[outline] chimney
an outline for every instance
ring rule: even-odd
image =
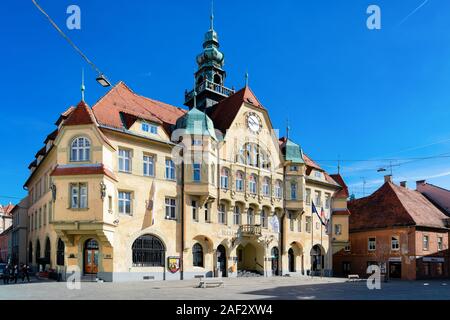
[[[407,188],[407,181],[401,181],[400,184],[401,187],[406,188]]]
[[[392,175],[385,175],[384,178],[385,183],[388,182],[392,183]]]
[[[420,181],[416,181],[416,189],[420,188],[418,187],[425,184],[426,182],[426,180],[418,180]]]

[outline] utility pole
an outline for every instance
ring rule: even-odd
[[[365,193],[366,179],[365,177],[361,177],[361,178],[363,182],[363,197],[365,197]]]

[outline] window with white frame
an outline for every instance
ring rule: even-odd
[[[175,180],[176,176],[175,175],[175,165],[172,159],[166,159],[165,164],[166,165],[165,170],[165,178],[168,180]]]
[[[296,200],[297,198],[297,182],[291,182],[290,187],[291,185],[291,200]]]
[[[148,155],[144,155],[143,158],[143,170],[144,176],[154,176],[154,156]]]
[[[374,237],[369,237],[368,240],[368,250],[371,251],[375,251],[376,249],[376,238]]]
[[[243,173],[239,171],[239,172],[236,173],[236,191],[241,192],[245,191],[244,190],[243,175]]]
[[[260,221],[261,225],[263,228],[267,228],[268,227],[267,214],[266,210],[264,209],[262,209],[260,213]]]
[[[399,237],[397,236],[392,236],[391,239],[391,250],[392,250],[396,251],[400,249],[400,244]]]
[[[305,201],[307,205],[310,205],[311,203],[311,189],[306,189],[305,196]]]
[[[240,225],[240,218],[241,214],[240,207],[236,205],[234,208],[233,215],[233,224],[236,225]]]
[[[247,212],[247,224],[250,225],[254,225],[254,210],[253,208],[249,208]]]
[[[200,182],[201,180],[201,165],[197,163],[193,163],[192,167],[193,173],[193,178],[192,178],[194,182]]]
[[[269,197],[270,195],[270,179],[268,177],[264,177],[263,182],[262,188],[263,194],[264,196]]]
[[[90,149],[91,145],[90,140],[84,137],[78,137],[73,140],[71,144],[70,155],[70,161],[77,162],[89,161],[90,159]]]
[[[70,185],[71,199],[71,208],[74,209],[86,209],[87,207],[88,202],[87,185],[86,183],[73,183]]]
[[[281,199],[282,197],[282,192],[283,194],[282,187],[282,182],[279,180],[277,180],[275,184],[275,196],[277,199]]]
[[[316,191],[315,194],[315,200],[314,202],[316,206],[321,206],[321,193],[320,191]]]
[[[306,216],[305,219],[305,229],[307,233],[311,233],[312,229],[312,220],[311,216]]]
[[[218,223],[221,224],[226,224],[226,208],[224,204],[220,204],[218,210]]]
[[[289,168],[291,172],[295,172],[298,171],[298,166],[293,165],[289,167]]]
[[[141,127],[142,131],[147,132],[153,134],[157,134],[157,126],[155,125],[143,122]]]
[[[443,250],[443,237],[438,236],[437,240],[438,250],[441,251]]]
[[[335,235],[341,235],[342,233],[342,225],[340,224],[335,224]]]
[[[424,235],[423,238],[423,249],[424,251],[428,251],[429,249],[429,237],[428,235]]]
[[[176,199],[174,198],[166,197],[165,200],[165,207],[166,219],[173,220],[177,219],[176,218]]]
[[[211,220],[209,208],[209,204],[207,202],[204,206],[204,218],[205,222],[211,222]]]
[[[118,206],[119,212],[120,214],[131,215],[132,213],[132,208],[131,204],[132,194],[131,192],[123,191],[119,191],[118,196]]]
[[[198,208],[197,201],[193,200],[191,203],[192,209],[192,218],[194,221],[198,221],[199,220],[198,213]]]
[[[229,169],[225,168],[222,168],[221,171],[221,175],[220,180],[221,188],[226,190],[229,189]]]
[[[131,172],[131,150],[121,149],[119,149],[119,154],[118,158],[119,162],[119,171],[128,173]]]
[[[325,209],[329,209],[331,204],[331,195],[328,193],[326,193],[325,196]]]
[[[249,192],[252,194],[256,194],[257,192],[257,179],[256,175],[252,174],[251,174],[249,178]]]

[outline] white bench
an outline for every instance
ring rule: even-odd
[[[224,283],[222,279],[220,278],[210,278],[202,277],[199,283],[199,287],[204,288],[208,287],[206,286],[209,285],[216,285],[217,287],[224,286]]]
[[[359,275],[355,274],[349,274],[348,276],[348,280],[351,281],[359,281],[360,277],[359,279]]]

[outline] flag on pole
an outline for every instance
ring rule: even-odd
[[[322,214],[322,213],[320,214],[319,214],[313,201],[311,201],[312,205],[312,213],[316,213],[316,214],[318,217],[322,225],[326,225],[325,224],[321,216]],[[322,211],[323,213],[323,208],[322,207]]]
[[[156,205],[155,207],[156,197],[156,185],[155,181],[153,181],[152,186],[150,190],[150,198],[147,204],[147,210],[151,211],[150,212],[150,216],[149,218],[150,224],[150,226],[154,225],[155,221],[155,213]]]

